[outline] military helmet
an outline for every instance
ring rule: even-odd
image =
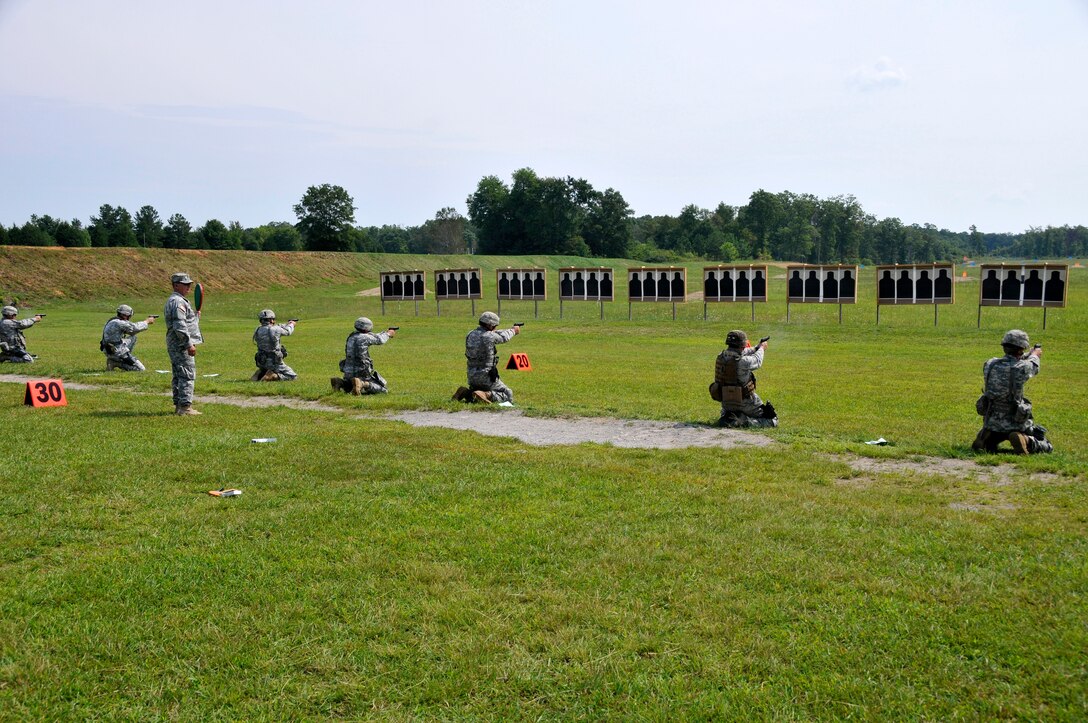
[[[1019,349],[1027,349],[1030,345],[1029,338],[1027,333],[1018,329],[1014,329],[1007,332],[1004,336],[1001,343],[1004,346],[1013,347]]]
[[[17,315],[18,311],[16,307],[10,305],[2,307],[2,316],[13,316]]]
[[[259,312],[258,317],[259,321],[274,320],[275,318],[275,314],[273,310],[269,309],[264,309]]]
[[[120,317],[121,315],[131,317],[134,313],[133,308],[125,304],[122,304],[117,307],[116,312]]]
[[[748,339],[746,333],[742,330],[732,330],[727,333],[725,341],[728,347],[744,347]]]
[[[370,332],[373,328],[373,323],[368,317],[358,317],[354,323],[354,328],[361,332]]]
[[[494,312],[487,311],[481,314],[479,318],[479,325],[487,327],[497,327],[500,322],[500,317]]]

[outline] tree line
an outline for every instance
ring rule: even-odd
[[[537,254],[629,258],[655,263],[694,259],[731,262],[740,258],[818,263],[914,263],[955,259],[961,256],[1003,256],[1029,258],[1088,256],[1088,229],[1084,225],[1027,229],[1024,233],[983,233],[974,226],[959,232],[869,215],[853,195],[819,198],[810,194],[756,190],[742,207],[722,203],[712,210],[688,204],[677,216],[635,216],[620,192],[610,188],[600,192],[584,179],[543,177],[528,168],[515,171],[509,184],[494,176],[485,176],[466,200],[468,217],[447,206],[419,226],[357,226],[354,201],[343,187],[327,184],[310,187],[293,209],[298,222],[275,221],[252,228],[212,218],[196,229],[178,212],[164,221],[154,207],[145,204],[133,216],[125,208],[103,204],[87,224],[34,214],[23,226],[0,227],[0,245],[103,247],[108,246],[269,251],[338,251],[434,254],[481,253],[503,255]]]

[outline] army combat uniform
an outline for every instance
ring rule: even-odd
[[[145,371],[145,366],[132,353],[137,341],[136,334],[147,329],[149,325],[146,321],[133,322],[119,318],[112,318],[104,325],[100,348],[106,356],[108,371],[116,368],[126,371]]]
[[[9,316],[5,316],[0,322],[0,362],[21,363],[30,363],[34,362],[34,357],[27,352],[26,341],[22,331],[32,326],[37,322],[32,318],[16,320],[13,313]]]
[[[470,391],[484,391],[490,393],[491,401],[498,403],[505,402],[512,402],[513,392],[499,379],[498,368],[499,358],[495,345],[507,342],[516,335],[515,329],[489,330],[481,325],[466,336],[467,377]]]
[[[1008,440],[1018,454],[1050,453],[1054,447],[1045,437],[1046,429],[1034,423],[1031,401],[1022,395],[1027,381],[1039,373],[1041,362],[1037,354],[1025,353],[1028,340],[1026,333],[1013,329],[1003,339],[1017,342],[1012,346],[1006,346],[1006,356],[992,358],[983,364],[984,390],[977,403],[977,410],[983,417],[983,425],[972,446],[975,451],[995,452],[999,443]]]
[[[196,368],[195,357],[189,356],[188,347],[202,344],[203,340],[199,327],[199,318],[184,295],[174,291],[165,303],[163,315],[166,327],[166,347],[171,362],[172,376],[172,394],[175,407],[182,408],[191,407],[194,393]]]
[[[279,340],[281,336],[290,336],[293,332],[293,325],[262,324],[254,331],[253,340],[257,347],[254,359],[260,373],[266,374],[270,372],[277,375],[280,379],[289,381],[297,378],[296,372],[283,361],[288,353]]]
[[[721,418],[718,423],[723,426],[778,427],[778,420],[773,406],[762,401],[756,391],[756,378],[753,372],[762,366],[765,351],[761,344],[753,348],[743,348],[748,338],[743,331],[735,330],[726,335],[727,348],[718,355],[715,365],[715,380],[711,387],[711,397],[721,401]]]
[[[356,379],[366,383],[358,385],[358,394],[378,394],[387,393],[387,382],[374,368],[369,352],[369,347],[373,345],[384,345],[389,339],[389,333],[385,331],[375,334],[371,330],[363,331],[359,330],[358,329],[347,337],[345,345],[345,357],[340,363],[340,369],[343,374],[343,389],[349,390]]]

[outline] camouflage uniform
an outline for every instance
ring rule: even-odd
[[[146,321],[134,322],[116,317],[109,320],[104,326],[100,346],[107,359],[107,368],[118,368],[124,371],[144,371],[145,367],[132,353],[137,341],[135,334],[148,329],[149,325]]]
[[[1008,439],[1018,453],[1052,452],[1052,446],[1045,436],[1046,430],[1033,422],[1032,403],[1023,394],[1026,382],[1040,372],[1040,357],[1019,348],[1007,346],[1005,356],[992,358],[983,364],[984,390],[978,404],[978,410],[984,417],[983,427],[978,434],[972,447],[977,451],[995,452],[999,443]],[[1014,330],[1006,334],[1006,339],[1012,338],[1025,345],[1029,342],[1025,332]]]
[[[347,337],[345,347],[345,358],[340,362],[340,366],[345,384],[344,388],[348,388],[354,378],[370,383],[359,390],[361,394],[376,394],[387,393],[387,382],[374,368],[369,352],[369,346],[374,345],[384,345],[389,339],[389,333],[385,331],[376,334],[369,331],[356,331]]]
[[[491,400],[495,402],[512,402],[513,392],[499,379],[498,370],[499,360],[495,345],[507,342],[516,335],[515,329],[489,330],[481,325],[466,336],[467,377],[470,391],[486,391],[491,393]]]
[[[733,330],[727,336],[727,348],[720,353],[716,361],[715,382],[722,386],[721,416],[719,423],[726,426],[777,427],[778,421],[772,405],[764,403],[756,392],[756,381],[753,372],[761,367],[765,353],[761,344],[753,348],[742,348],[747,339],[743,331]],[[725,386],[740,387],[741,401],[728,401]],[[731,368],[735,363],[735,378],[722,378],[725,370]]]
[[[184,295],[174,291],[165,303],[163,315],[166,327],[166,345],[172,368],[172,396],[176,407],[191,406],[194,392],[196,366],[194,357],[188,355],[188,348],[192,345],[199,345],[204,342],[199,328],[199,318]]]
[[[21,330],[29,328],[37,322],[32,318],[17,320],[13,318],[15,313],[12,306],[6,309],[12,309],[9,316],[5,316],[0,322],[0,363],[6,362],[17,363],[32,363],[35,359],[26,351],[26,340]]]
[[[280,379],[289,381],[297,378],[296,372],[282,361],[287,354],[280,341],[280,336],[290,336],[293,332],[293,325],[262,324],[254,331],[253,340],[258,349],[254,357],[255,362],[260,372],[272,372],[279,375]]]

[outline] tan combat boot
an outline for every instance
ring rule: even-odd
[[[261,377],[261,381],[277,381],[281,379],[278,373],[272,371],[268,371]]]
[[[353,395],[358,396],[362,394],[363,390],[367,388],[370,384],[358,378],[353,378],[350,383],[350,393]]]
[[[1021,432],[1014,432],[1009,434],[1009,440],[1015,453],[1019,455],[1026,455],[1030,453],[1030,443],[1027,435]]]
[[[193,409],[191,405],[182,405],[177,407],[175,414],[181,416],[199,416],[203,414],[197,410]]]
[[[480,390],[472,392],[472,401],[477,402],[488,404],[492,403],[491,397],[489,392]]]

